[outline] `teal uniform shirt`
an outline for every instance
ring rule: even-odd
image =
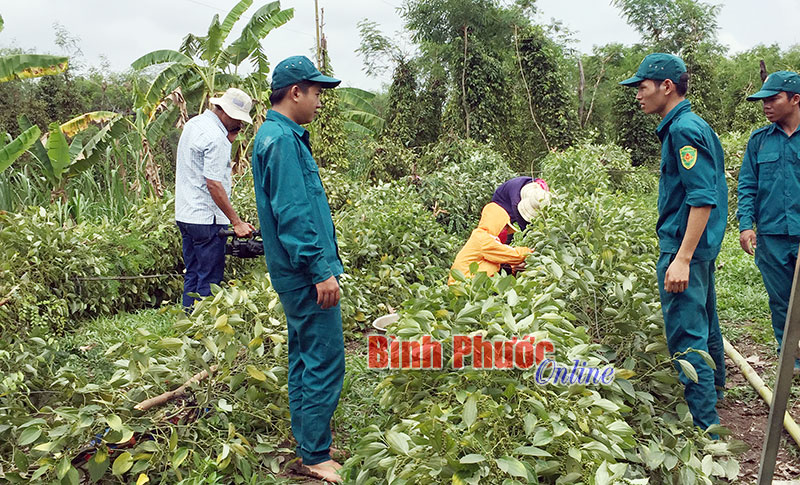
[[[727,218],[727,188],[724,171],[724,155],[719,139],[708,123],[691,111],[689,100],[684,100],[671,110],[658,126],[657,132],[662,144],[662,158],[660,170],[657,231],[661,253],[677,253],[685,235],[690,207],[712,206],[708,222],[692,258],[699,261],[707,261],[715,259],[719,252],[724,235]]]
[[[776,122],[753,132],[748,143],[739,176],[738,191],[739,195],[737,216],[739,220],[739,231],[753,229],[756,224],[759,235],[777,235],[800,236],[800,135],[796,132],[788,137]]]
[[[324,281],[333,276],[339,276],[343,271],[330,209],[310,147],[308,131],[287,117],[275,111],[270,110],[254,141],[252,164],[257,208],[265,252],[265,257],[272,284],[277,292],[287,292]]]
[[[755,262],[761,273],[768,294],[773,329],[779,351],[782,345],[800,239],[800,135],[796,132],[788,137],[776,122],[753,132],[748,143],[740,172],[738,185],[739,203],[737,214],[740,231],[756,229],[757,235]],[[795,367],[800,367],[800,360],[796,360]]]

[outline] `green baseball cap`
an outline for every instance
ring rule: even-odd
[[[273,71],[271,87],[273,91],[304,81],[309,81],[321,84],[323,88],[333,88],[339,85],[341,81],[331,77],[323,75],[314,65],[311,60],[304,56],[292,56],[280,62]]]
[[[647,79],[662,81],[666,79],[670,79],[674,82],[678,82],[681,75],[687,71],[685,64],[679,57],[670,54],[662,53],[654,53],[646,56],[640,65],[635,75],[619,83],[626,86],[636,86],[643,81]]]
[[[796,93],[800,95],[800,75],[794,72],[788,71],[778,71],[769,75],[765,80],[760,90],[746,98],[749,101],[754,101],[770,97],[782,92]]]

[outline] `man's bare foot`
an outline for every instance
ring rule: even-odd
[[[342,465],[337,462],[333,460],[327,460],[329,461],[323,463],[330,463],[334,468],[334,469],[338,470],[342,468]],[[296,458],[296,463],[301,466],[303,465],[303,462],[301,457],[297,457],[299,458]],[[333,452],[334,448],[331,448],[331,452]]]
[[[341,483],[342,480],[337,471],[342,468],[342,465],[332,460],[313,465],[303,465],[301,462],[300,472],[308,476],[329,482],[336,483]]]

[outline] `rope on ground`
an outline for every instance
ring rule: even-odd
[[[82,281],[106,281],[113,280],[118,281],[140,279],[146,279],[166,277],[183,277],[183,274],[173,273],[167,274],[142,275],[132,276],[112,276],[90,277],[77,277],[73,280]]]
[[[766,402],[768,406],[771,406],[773,394],[760,377],[743,357],[727,339],[723,338],[725,352],[732,361],[738,365],[742,373],[751,385]],[[786,411],[783,422],[784,427],[800,447],[800,427]]]

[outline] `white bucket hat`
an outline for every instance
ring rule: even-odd
[[[544,207],[550,204],[551,198],[551,193],[540,184],[535,182],[531,182],[523,186],[520,192],[520,201],[517,208],[521,216],[529,223],[540,208]]]
[[[252,120],[249,113],[252,107],[252,99],[243,91],[236,88],[228,88],[221,97],[210,98],[209,102],[220,107],[229,117],[251,124]]]

